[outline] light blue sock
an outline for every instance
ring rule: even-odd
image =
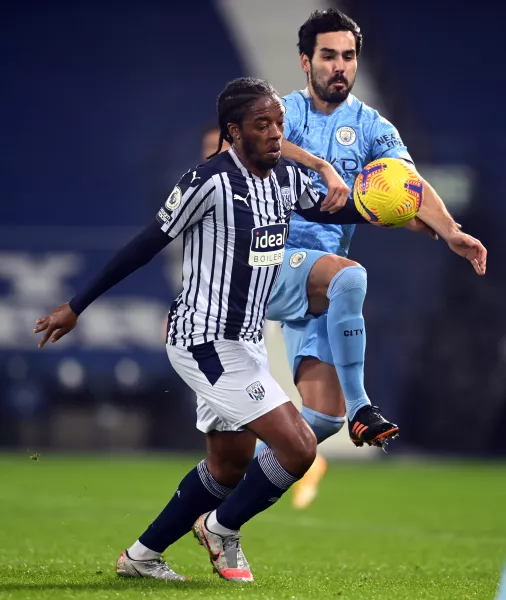
[[[327,415],[314,410],[304,405],[301,412],[301,415],[311,428],[316,436],[318,444],[340,431],[346,421],[346,417],[336,417]]]
[[[364,388],[364,365],[366,338],[364,320],[362,314],[362,309],[367,287],[367,272],[362,266],[351,266],[343,269],[336,274],[330,283],[327,293],[330,303],[328,311],[327,328],[329,341],[335,366],[344,395],[348,419],[352,420],[359,409],[371,403]]]
[[[323,414],[305,406],[302,407],[301,415],[314,432],[318,442],[319,443],[338,432],[343,426],[346,420],[344,417],[336,417]],[[255,452],[256,457],[266,446],[265,442],[257,445]]]
[[[498,594],[497,596],[497,600],[506,600],[506,563],[504,569],[499,586]]]

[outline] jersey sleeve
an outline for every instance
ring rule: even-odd
[[[375,120],[371,129],[371,149],[372,161],[384,157],[404,159],[408,161],[413,162],[407,148],[402,140],[398,131],[387,119],[380,116]]]
[[[318,205],[313,205],[312,207],[302,210],[296,208],[295,212],[307,221],[323,224],[341,225],[352,224],[364,224],[368,223],[357,210],[353,198],[349,197],[345,205],[338,211],[332,214],[327,211],[322,211]],[[324,194],[320,194],[321,200],[325,198]]]
[[[166,236],[160,228],[158,223],[154,218],[151,223],[124,247],[117,252],[86,288],[71,299],[69,303],[70,308],[76,315],[80,315],[87,307],[99,297],[138,269],[145,265],[170,242],[171,238]]]
[[[203,218],[207,212],[213,208],[215,201],[215,186],[213,177],[205,176],[201,168],[197,167],[196,169],[188,171],[179,181],[170,194],[164,204],[157,213],[156,218],[162,229],[170,238],[174,238],[182,232]]]
[[[285,139],[293,143],[298,144],[301,142],[305,123],[305,105],[303,96],[298,91],[283,98],[284,105],[286,110],[284,118],[284,135]]]
[[[214,200],[214,183],[212,177],[205,178],[203,173],[198,168],[185,174],[180,180],[153,221],[138,235],[117,253],[84,290],[70,300],[69,305],[75,314],[79,315],[94,301],[111,288],[147,263],[183,230],[200,220],[211,207]]]
[[[297,163],[298,166],[293,169],[294,173],[294,184],[296,200],[294,208],[297,212],[306,210],[315,207],[325,196],[320,196],[319,192],[313,187],[307,168]]]

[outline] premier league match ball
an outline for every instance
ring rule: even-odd
[[[374,161],[365,166],[355,181],[353,195],[356,208],[367,221],[378,226],[387,227],[401,227],[415,217],[423,201],[423,183],[419,176],[402,160],[391,158],[382,158]]]

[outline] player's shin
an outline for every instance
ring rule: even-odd
[[[327,295],[330,302],[327,322],[328,336],[334,363],[345,398],[348,420],[352,420],[356,412],[362,407],[370,403],[364,387],[364,364],[366,337],[364,320],[362,314],[362,309],[367,287],[367,277],[365,269],[361,266],[350,266],[339,271],[330,282]]]
[[[230,493],[232,489],[219,484],[210,473],[204,460],[185,476],[171,500],[159,515],[140,537],[128,550],[129,557],[135,560],[149,560],[158,556],[168,547],[190,531],[195,521],[201,514],[215,509]]]
[[[257,514],[272,506],[299,478],[287,472],[281,465],[271,449],[267,447],[251,462],[244,478],[210,518],[211,524],[215,518],[217,523],[231,533],[239,530],[241,526]],[[222,529],[215,532],[225,536],[226,531]]]

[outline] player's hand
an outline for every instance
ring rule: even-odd
[[[77,323],[78,317],[71,309],[68,303],[57,307],[47,316],[37,320],[35,329],[32,331],[35,333],[45,332],[41,340],[38,345],[39,348],[42,348],[50,338],[53,343],[57,341],[75,327]]]
[[[318,171],[328,190],[327,196],[321,205],[321,211],[327,211],[332,214],[338,211],[345,206],[348,197],[350,193],[350,189],[331,164],[326,161]]]
[[[451,250],[460,256],[467,259],[472,265],[475,271],[479,275],[484,275],[486,271],[487,250],[478,239],[477,239],[460,231],[453,234],[446,240]]]

